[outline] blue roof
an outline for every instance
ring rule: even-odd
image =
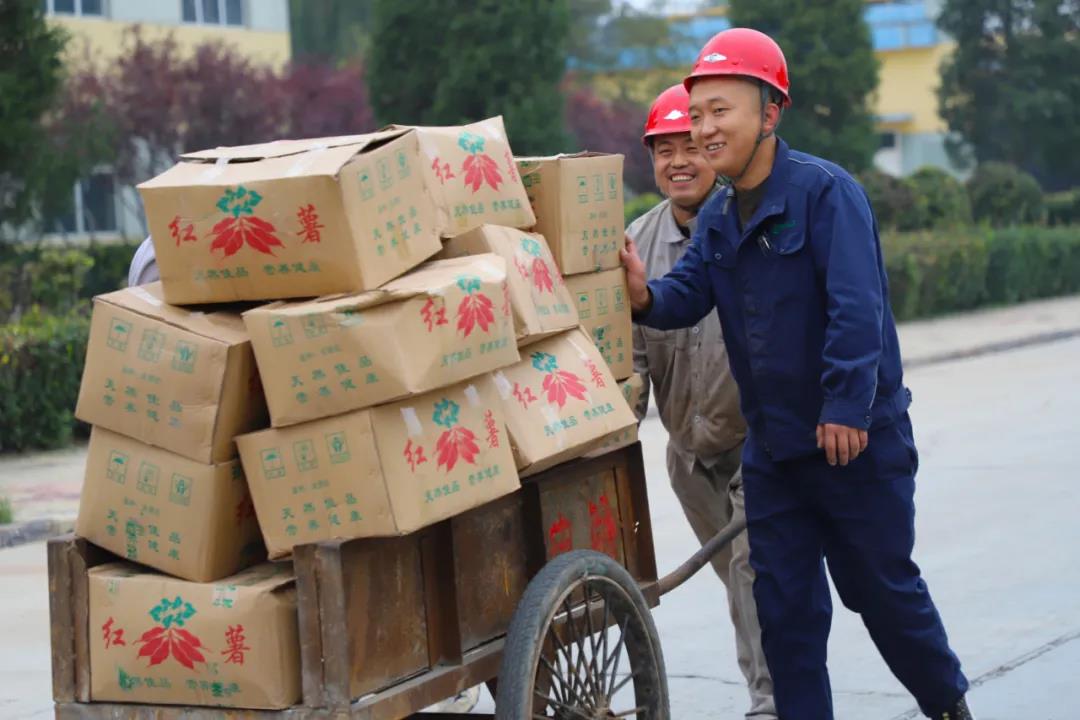
[[[675,67],[692,65],[705,42],[715,34],[730,27],[732,23],[725,17],[713,14],[673,18],[671,22],[672,45],[661,48],[627,48],[620,52],[614,64],[616,69],[647,69],[653,67]],[[891,2],[870,4],[864,10],[864,18],[870,27],[874,50],[879,51],[918,47],[932,47],[940,41],[938,31],[923,2]],[[571,58],[570,67],[580,67],[580,63]]]

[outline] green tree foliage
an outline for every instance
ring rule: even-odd
[[[1004,161],[1023,168],[1039,177],[1044,187],[1055,191],[1080,184],[1080,155],[1075,151],[1080,142],[1080,73],[1080,2],[1055,0],[945,0],[938,25],[956,40],[955,52],[943,62],[938,96],[940,112],[953,134],[948,147],[956,162]]]
[[[778,133],[794,148],[826,158],[856,172],[870,166],[878,143],[870,100],[878,85],[879,65],[874,53],[869,29],[863,19],[864,5],[863,0],[822,0],[812,3],[795,0],[730,0],[730,14],[733,25],[755,28],[773,37],[784,50],[791,79],[793,105],[785,114]]]
[[[518,154],[551,153],[564,148],[566,140],[562,124],[562,99],[558,85],[565,71],[569,13],[566,0],[551,0],[539,3],[528,0],[483,0],[449,3],[433,0],[374,0],[372,42],[368,74],[371,100],[379,123],[446,125],[460,124],[503,114],[514,149]]]
[[[338,63],[358,60],[366,54],[370,46],[371,0],[290,0],[290,29],[292,56],[296,61],[309,62]]]
[[[47,146],[48,134],[44,120],[62,86],[63,74],[61,54],[67,41],[64,33],[46,24],[40,3],[33,0],[0,0],[0,128],[0,221],[15,226],[29,220],[47,187],[49,163],[43,161],[43,152]]]

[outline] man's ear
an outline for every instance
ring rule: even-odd
[[[763,130],[763,135],[768,135],[774,132],[779,124],[781,116],[781,107],[777,104],[772,102],[768,102],[765,107],[765,120]]]

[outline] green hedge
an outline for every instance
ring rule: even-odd
[[[625,201],[624,207],[624,226],[628,226],[636,219],[650,210],[664,199],[656,193],[643,193]]]
[[[949,231],[887,234],[883,238],[893,311],[900,321],[967,310],[988,305],[998,305],[1080,292],[1080,227],[1059,227],[1020,226],[1012,228],[994,229],[971,227]]]
[[[35,311],[24,316],[19,322],[0,326],[0,451],[61,447],[70,442],[76,424],[73,417],[85,355],[90,321],[85,313],[73,313],[61,316],[52,316]]]
[[[48,312],[61,314],[86,305],[88,300],[99,294],[125,287],[130,262],[138,243],[125,243],[98,244],[81,247],[32,246],[0,244],[0,322],[35,306]]]

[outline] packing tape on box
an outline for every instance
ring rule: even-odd
[[[401,410],[402,417],[406,425],[408,435],[412,437],[423,435],[423,428],[416,411],[414,407],[403,407]]]
[[[220,157],[210,166],[196,179],[196,183],[207,183],[212,181],[225,172],[225,168],[229,162],[228,157]]]
[[[497,390],[502,400],[506,401],[511,397],[512,391],[512,384],[501,371],[497,371],[493,376]]]
[[[561,426],[562,421],[556,409],[546,403],[540,406],[541,413],[544,417],[548,425],[552,425]],[[556,431],[553,436],[554,436],[557,448],[560,451],[564,450],[566,445],[566,438],[562,432]]]
[[[164,306],[164,302],[151,294],[143,288],[138,286],[130,288],[131,293],[154,307],[160,307]]]
[[[479,407],[481,404],[481,400],[477,388],[473,385],[469,385],[464,390],[464,394],[471,407]]]
[[[572,337],[567,336],[567,340],[577,353],[580,360],[589,368],[590,363],[590,359],[588,354],[584,351],[580,345],[576,343]],[[593,400],[587,387],[586,386],[585,395],[586,402],[591,406],[593,404]]]
[[[500,142],[504,141],[505,139],[495,123],[488,120],[480,121],[479,125],[481,130],[490,137]]]
[[[325,144],[319,144],[314,146],[308,151],[300,154],[297,160],[291,164],[285,175],[287,177],[294,177],[305,173],[308,169],[329,147]]]

